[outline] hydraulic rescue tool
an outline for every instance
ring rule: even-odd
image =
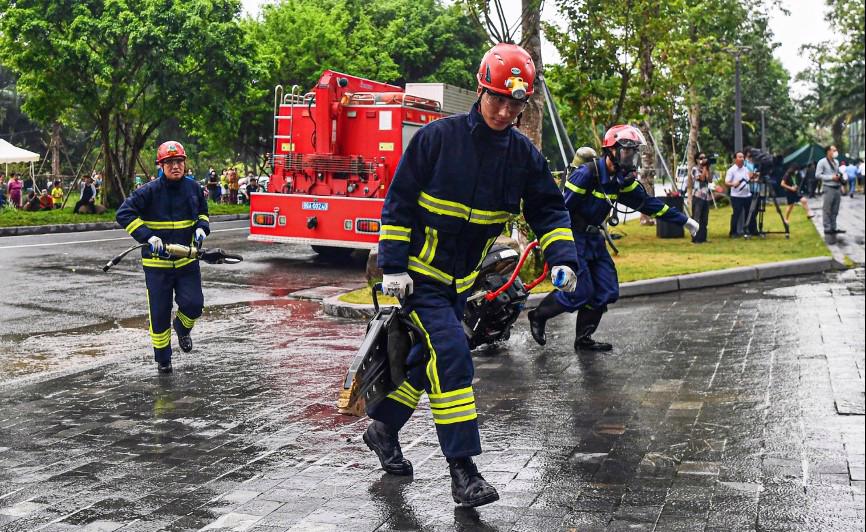
[[[410,349],[423,340],[423,334],[409,318],[402,307],[402,301],[399,307],[380,307],[376,293],[381,290],[381,284],[373,286],[374,315],[368,324],[365,338],[351,363],[338,396],[337,407],[340,413],[358,416],[365,415],[365,404],[374,404],[383,399],[405,380]],[[524,284],[518,275],[530,253],[539,244],[535,241],[527,246],[522,255],[505,245],[494,245],[485,257],[464,311],[463,326],[470,348],[508,339],[513,325],[524,307],[530,291],[546,277],[548,270],[546,263],[542,274],[532,282]],[[426,356],[420,356],[413,364],[426,363]]]
[[[371,288],[375,314],[368,324],[365,338],[349,368],[337,401],[337,406],[340,413],[358,416],[363,416],[365,412],[365,405],[375,405],[404,382],[408,368],[407,362],[410,350],[423,339],[423,334],[412,322],[401,306],[397,307],[379,307],[377,292],[382,290],[380,282]],[[419,364],[424,362],[427,356],[422,356]]]
[[[242,256],[234,254],[230,254],[219,248],[208,249],[204,248],[198,248],[194,246],[186,246],[178,244],[166,244],[164,250],[159,256],[166,259],[175,258],[185,258],[198,259],[210,264],[236,264],[243,260]],[[149,246],[148,242],[130,247],[113,258],[103,267],[103,271],[106,272],[121,261],[126,255],[133,251]]]

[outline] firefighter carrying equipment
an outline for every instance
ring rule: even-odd
[[[590,226],[601,227],[611,210],[611,202],[615,200],[643,213],[673,223],[684,224],[688,218],[679,211],[664,204],[660,199],[648,196],[644,189],[635,178],[635,174],[617,170],[613,176],[608,174],[605,155],[575,169],[568,178],[565,188],[565,203],[571,214],[575,244],[580,263],[577,288],[572,292],[557,292],[555,297],[558,303],[568,311],[573,312],[581,308],[601,308],[616,301],[620,294],[615,266],[606,248],[603,233],[589,230]]]
[[[351,364],[338,399],[338,411],[345,414],[361,415],[365,406],[375,405],[404,384],[408,367],[409,353],[415,345],[422,343],[423,335],[405,311],[399,307],[379,307],[377,292],[382,290],[381,284],[375,284],[372,289],[375,314],[368,324],[365,338]],[[422,364],[426,359],[422,355],[417,363]]]
[[[493,131],[485,124],[476,102],[470,113],[443,118],[427,125],[416,133],[401,159],[383,207],[378,262],[385,274],[408,272],[416,284],[421,280],[440,283],[459,295],[469,291],[475,283],[484,258],[507,222],[519,213],[522,200],[527,221],[537,236],[546,262],[552,266],[567,265],[576,271],[577,264],[569,218],[545,159],[524,135],[510,127],[502,132]]]

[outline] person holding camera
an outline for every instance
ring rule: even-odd
[[[725,184],[730,190],[730,197],[733,210],[730,225],[730,238],[745,237],[757,233],[756,221],[753,216],[748,220],[752,194],[750,184],[755,174],[745,166],[745,156],[743,150],[735,153],[734,163],[726,172]]]
[[[832,145],[827,147],[826,152],[826,157],[822,159],[817,163],[816,170],[816,178],[820,180],[823,184],[824,191],[823,200],[823,227],[825,235],[833,235],[847,232],[843,230],[838,229],[836,224],[841,198],[841,188],[843,178],[835,159],[838,154],[836,147]]]
[[[703,243],[707,241],[707,230],[709,210],[709,205],[712,200],[710,187],[712,180],[710,167],[711,161],[702,151],[697,158],[697,164],[692,170],[692,177],[694,190],[692,200],[692,215],[699,225],[698,231],[692,238],[693,243]]]

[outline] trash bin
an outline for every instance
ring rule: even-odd
[[[685,233],[683,225],[668,222],[661,219],[656,220],[656,230],[658,238],[683,238]],[[669,196],[659,197],[664,204],[677,209],[683,212],[684,202],[684,197],[681,195],[677,196]]]

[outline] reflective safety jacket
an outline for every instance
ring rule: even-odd
[[[379,246],[378,263],[386,274],[408,272],[415,279],[430,280],[452,286],[459,294],[471,288],[486,252],[502,232],[504,224],[520,211],[522,200],[525,217],[538,239],[546,260],[551,266],[568,265],[577,271],[577,258],[567,212],[545,160],[527,137],[512,128],[499,132],[490,129],[484,122],[476,103],[470,113],[455,115],[432,122],[417,132],[403,154],[383,207]]]
[[[146,243],[151,236],[159,236],[165,244],[179,244],[190,246],[193,242],[195,230],[201,227],[208,235],[210,231],[207,203],[201,187],[192,180],[182,178],[176,181],[172,181],[163,176],[146,184],[133,192],[116,212],[116,220],[138,243]],[[179,268],[187,265],[196,260],[187,258],[167,259],[152,256],[148,247],[142,248],[143,266],[154,268]]]
[[[673,223],[683,225],[688,219],[682,212],[665,204],[659,199],[648,195],[641,184],[635,178],[635,174],[625,175],[618,171],[613,177],[608,174],[605,158],[602,157],[578,167],[569,176],[565,184],[564,199],[576,231],[584,231],[586,225],[601,226],[610,213],[612,203],[618,202],[642,213]]]

